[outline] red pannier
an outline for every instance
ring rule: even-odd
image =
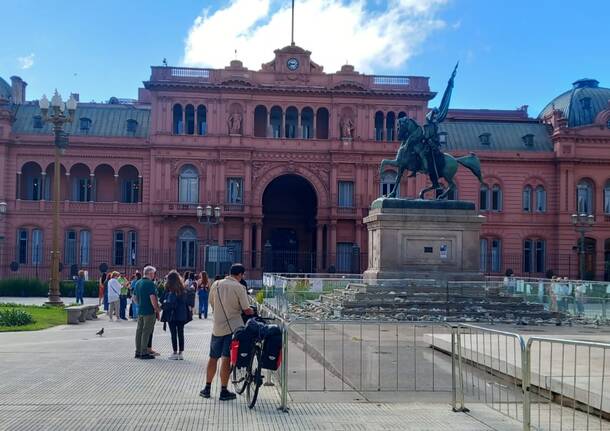
[[[237,329],[233,335],[230,352],[230,364],[238,368],[243,368],[249,365],[254,343],[253,337],[243,327]]]
[[[281,328],[277,325],[267,325],[266,332],[263,342],[263,346],[261,358],[261,366],[263,369],[276,370],[280,367],[282,356],[282,333]]]

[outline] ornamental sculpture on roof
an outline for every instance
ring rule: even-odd
[[[419,173],[427,174],[432,184],[419,192],[419,199],[424,199],[425,194],[432,190],[436,190],[436,199],[446,199],[449,193],[456,188],[453,180],[459,165],[466,167],[482,182],[479,158],[473,153],[463,157],[455,158],[450,154],[441,152],[438,126],[447,116],[451,96],[458,65],[456,64],[440,104],[438,108],[431,109],[426,116],[426,123],[421,127],[415,120],[405,116],[398,119],[398,137],[401,143],[396,156],[394,160],[383,159],[380,165],[380,175],[384,172],[385,166],[392,166],[398,169],[394,186],[387,197],[392,198],[398,197],[397,192],[403,173],[407,170],[411,172],[409,176],[414,177]],[[442,177],[448,185],[444,188],[439,182]]]

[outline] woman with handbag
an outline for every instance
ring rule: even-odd
[[[203,318],[207,319],[208,313],[208,305],[209,293],[210,285],[208,276],[206,271],[202,271],[199,278],[197,282],[197,291],[199,303],[199,319],[202,319],[202,315],[204,316]]]
[[[162,305],[163,313],[162,320],[167,323],[170,329],[173,352],[168,359],[173,360],[183,360],[184,343],[184,327],[186,323],[192,319],[192,306],[188,303],[190,302],[182,279],[177,271],[173,270],[169,272],[165,286],[165,298]]]

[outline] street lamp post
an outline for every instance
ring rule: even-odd
[[[205,243],[206,247],[206,254],[204,257],[204,270],[205,268],[205,263],[209,257],[207,254],[208,250],[207,246],[209,246],[211,242],[211,230],[214,225],[219,225],[221,218],[221,208],[217,206],[213,208],[211,205],[206,205],[205,208],[201,206],[197,206],[197,214],[198,222],[206,227],[206,239]],[[217,267],[215,264],[215,272],[218,272]],[[218,261],[218,255],[217,258]]]
[[[45,94],[39,102],[43,121],[53,125],[53,129],[55,150],[54,173],[54,207],[52,249],[51,256],[51,278],[49,287],[47,304],[60,306],[63,305],[60,297],[59,280],[59,269],[60,261],[59,238],[60,194],[60,155],[64,153],[68,145],[68,138],[64,130],[65,125],[74,121],[75,113],[77,102],[72,95],[67,102],[63,102],[59,94],[56,89],[50,103]]]
[[[571,220],[575,230],[577,232],[580,234],[580,242],[578,250],[579,256],[579,275],[581,279],[585,278],[585,233],[589,231],[593,228],[594,220],[594,216],[591,214],[581,213],[571,214]]]
[[[4,235],[4,230],[2,230],[0,234],[0,278],[2,277],[3,273],[3,264],[4,246],[3,248],[5,236]],[[1,202],[0,203],[0,220],[4,219],[7,211],[7,203],[3,201]]]

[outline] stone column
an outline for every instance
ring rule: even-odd
[[[269,138],[273,138],[273,129],[271,123],[271,114],[270,110],[267,110],[267,137]]]
[[[328,262],[328,266],[334,266],[336,271],[336,229],[337,227],[336,220],[331,220],[330,224],[329,253]]]
[[[262,236],[262,221],[258,221],[256,224],[256,267],[261,269],[262,265],[262,255],[263,251]]]
[[[141,203],[143,202],[143,178],[140,174],[138,177],[138,202]]]
[[[65,175],[66,179],[67,191],[65,198],[66,201],[69,201],[73,199],[72,192],[72,185],[70,181],[70,172],[68,171],[66,171]]]
[[[302,139],[301,120],[300,116],[300,112],[297,111],[296,119],[295,138],[300,139]]]
[[[17,172],[16,181],[16,199],[19,200],[21,199],[21,188],[22,172],[20,171]]]
[[[120,198],[119,191],[119,176],[118,174],[114,174],[114,202],[119,202]]]
[[[324,224],[318,222],[316,233],[316,263],[317,269],[316,267],[317,272],[322,272],[323,268],[322,264],[323,262],[323,232]]]
[[[95,199],[96,191],[95,174],[94,173],[90,173],[90,185],[89,202],[93,202],[97,199]]]
[[[47,200],[48,196],[45,195],[46,189],[47,175],[46,171],[42,171],[44,172],[41,172],[41,176],[40,195],[40,200]]]
[[[244,217],[243,224],[243,231],[242,250],[242,254],[243,254],[241,259],[243,264],[245,265],[246,269],[251,269],[251,263],[252,259],[250,258],[251,254],[250,254],[252,249],[251,244],[251,224],[250,219]]]

